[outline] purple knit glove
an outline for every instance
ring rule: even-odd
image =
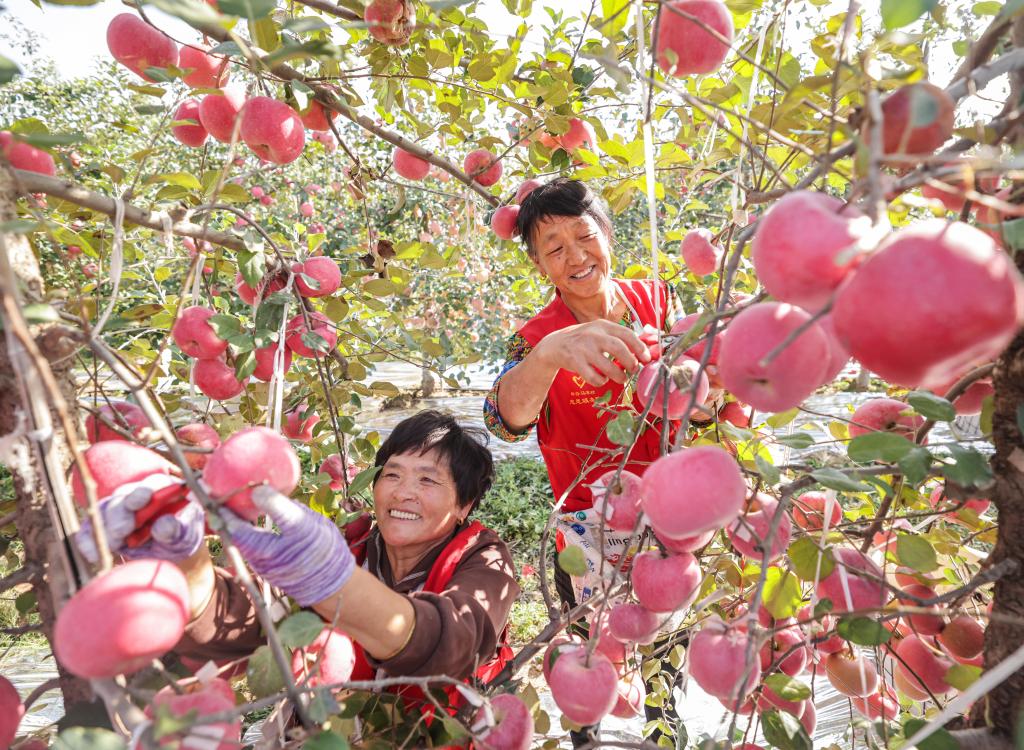
[[[111,551],[128,559],[155,558],[173,561],[186,559],[196,552],[204,538],[205,515],[201,506],[191,498],[188,504],[175,513],[160,516],[151,524],[151,538],[135,548],[126,545],[127,538],[136,528],[136,512],[141,510],[149,503],[154,492],[167,487],[181,484],[181,479],[163,474],[154,474],[139,481],[119,486],[114,493],[100,501],[99,508]],[[75,544],[86,559],[93,563],[98,562],[98,554],[93,536],[91,521],[86,517],[74,538]]]
[[[225,520],[231,538],[254,571],[293,599],[304,608],[324,600],[337,591],[351,576],[357,565],[341,532],[331,520],[267,486],[253,488],[252,497],[255,505],[277,525],[279,531],[257,528],[225,508],[220,511]]]

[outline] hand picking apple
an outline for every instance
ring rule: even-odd
[[[187,558],[196,552],[204,537],[205,515],[201,506],[190,496],[182,482],[175,477],[164,474],[153,474],[138,481],[122,485],[99,503],[110,549],[128,559],[151,558],[176,561]],[[91,522],[86,518],[74,538],[76,545],[88,561],[95,563],[98,559]]]
[[[346,583],[355,569],[355,561],[341,532],[330,519],[292,500],[267,485],[253,489],[252,495],[254,504],[271,518],[278,527],[277,532],[256,527],[240,518],[225,507],[221,512],[226,520],[229,534],[253,569],[296,601],[300,606],[307,607],[326,599]]]

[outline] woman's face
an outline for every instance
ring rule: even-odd
[[[564,296],[584,298],[603,293],[610,277],[611,259],[609,249],[609,238],[589,214],[577,217],[567,216],[553,216],[540,219],[533,231],[533,241],[534,255],[531,259],[539,271],[546,276]]]
[[[406,555],[425,553],[440,540],[450,534],[467,513],[459,507],[455,482],[448,464],[434,448],[420,455],[414,452],[392,455],[382,468],[373,489],[374,503],[377,525],[387,546]]]

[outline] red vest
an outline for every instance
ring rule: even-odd
[[[592,508],[593,500],[589,484],[604,472],[617,466],[620,459],[610,459],[607,453],[590,451],[589,446],[611,449],[619,447],[607,438],[605,428],[615,414],[596,410],[592,403],[604,393],[611,391],[610,407],[622,402],[623,386],[611,381],[600,387],[592,387],[574,372],[559,370],[549,390],[537,427],[538,440],[556,502],[572,486],[563,508],[569,512]],[[658,304],[656,309],[654,296],[655,283],[649,280],[614,280],[643,325],[647,324],[663,331],[668,299],[667,284],[658,283]],[[548,334],[579,323],[559,295],[518,331],[533,348]],[[643,430],[632,450],[625,468],[639,475],[660,455],[660,431],[649,427]]]
[[[444,591],[466,553],[478,542],[481,534],[488,529],[478,521],[473,521],[450,541],[432,565],[422,591],[439,594]],[[515,654],[508,644],[508,626],[506,625],[498,638],[498,650],[494,657],[483,664],[466,682],[476,681],[485,685],[495,678]],[[356,659],[351,680],[372,680],[375,676],[375,670],[369,663],[361,646],[353,641]],[[414,685],[388,689],[403,696],[407,703],[421,702],[425,712],[432,713],[433,707],[419,688]],[[454,686],[449,685],[442,689],[448,698],[450,710],[453,715],[463,702],[462,696]],[[356,557],[361,565],[366,546],[362,554]]]

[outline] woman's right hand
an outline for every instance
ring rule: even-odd
[[[632,373],[651,360],[651,355],[647,345],[630,328],[605,320],[596,320],[567,327],[546,336],[535,348],[552,367],[563,369],[577,373],[590,385],[600,387],[610,380],[623,385]]]

